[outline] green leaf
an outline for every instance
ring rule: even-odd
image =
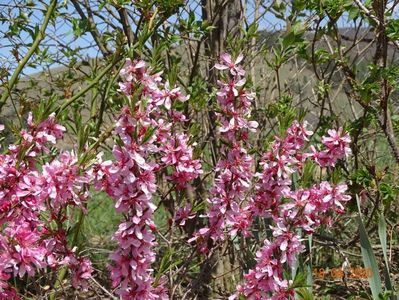
[[[394,20],[389,20],[387,26],[386,32],[388,37],[392,40],[398,40],[399,38],[399,19],[392,19]]]
[[[173,249],[167,249],[167,250],[161,260],[160,265],[158,269],[158,271],[155,277],[155,279],[156,283],[157,283],[163,274],[182,263],[182,260],[180,259],[173,258],[173,253],[174,255]]]
[[[387,228],[385,218],[383,214],[381,214],[380,216],[379,214],[378,228],[378,232],[381,245],[383,252],[385,264],[384,269],[384,273],[385,285],[387,290],[392,290],[392,285],[389,270],[389,266],[387,252]]]
[[[352,5],[350,5],[352,6],[348,8],[348,13],[349,11],[348,17],[348,21],[356,20],[360,15],[360,11],[356,6]]]
[[[145,144],[154,134],[156,130],[156,128],[154,128],[150,127],[146,132],[143,138],[142,143],[143,144]]]
[[[314,282],[313,280],[312,263],[312,259],[311,259],[310,259],[308,264],[307,265],[307,285],[309,286],[308,291],[312,292],[312,287]],[[308,245],[309,253],[312,253],[313,235],[311,233],[308,237]],[[311,254],[310,257],[311,258]]]
[[[312,292],[307,288],[301,288],[297,290],[296,291],[299,299],[304,300],[313,300],[314,298]]]
[[[305,274],[302,272],[297,272],[294,277],[293,281],[289,287],[291,290],[291,288],[293,289],[305,287],[308,287],[306,281],[307,281],[306,274]]]
[[[372,275],[368,279],[373,298],[374,299],[379,299],[379,295],[382,294],[382,288],[381,279],[380,279],[378,266],[372,247],[369,240],[368,235],[361,217],[360,202],[359,198],[360,197],[356,196],[358,205],[359,213],[357,217],[359,227],[360,243],[362,256],[365,269],[372,269]]]

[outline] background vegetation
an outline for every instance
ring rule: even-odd
[[[398,0],[297,0],[289,1],[233,0],[164,0],[44,1],[12,0],[0,2],[0,123],[7,125],[4,144],[10,143],[15,133],[25,126],[26,115],[30,110],[39,118],[55,111],[59,121],[67,127],[69,135],[64,141],[64,148],[76,147],[81,150],[101,139],[100,147],[108,156],[110,127],[124,102],[117,92],[118,73],[126,57],[142,58],[172,83],[179,85],[190,98],[181,109],[190,117],[185,128],[196,138],[196,155],[206,160],[205,173],[213,169],[221,144],[215,137],[215,94],[216,78],[214,66],[221,53],[244,54],[244,66],[249,72],[250,85],[257,94],[253,116],[260,124],[260,135],[253,137],[256,151],[262,152],[276,134],[280,134],[296,119],[310,121],[315,133],[312,138],[316,143],[328,128],[345,127],[351,134],[353,155],[349,162],[340,164],[332,174],[324,174],[312,169],[302,183],[305,187],[314,178],[325,176],[335,181],[343,180],[349,182],[352,199],[345,214],[337,218],[334,226],[317,232],[307,242],[307,250],[301,258],[302,286],[299,297],[309,299],[318,296],[336,299],[376,298],[375,290],[389,300],[399,288],[398,207],[399,121],[398,66],[399,35]],[[205,259],[193,256],[186,242],[188,236],[202,226],[200,219],[189,222],[183,229],[177,228],[171,220],[182,195],[170,193],[166,184],[159,192],[156,222],[159,227],[158,260],[154,267],[156,275],[167,274],[173,288],[172,299],[227,299],[242,277],[242,272],[254,265],[253,253],[260,243],[243,248],[233,243],[227,244],[224,250]],[[59,293],[60,298],[104,299],[111,296],[106,266],[108,254],[114,246],[110,238],[121,218],[113,210],[113,202],[104,193],[94,193],[88,205],[88,212],[78,243],[79,249],[91,257],[97,271],[88,294],[71,291],[68,281]],[[46,299],[53,287],[56,274],[43,274],[35,280],[14,282],[27,299]],[[209,185],[209,177],[203,176],[194,186],[195,211],[201,213],[205,207],[204,195]],[[372,266],[374,275],[368,279],[350,278],[351,268]],[[327,271],[335,268],[343,269],[345,276],[341,279],[333,278]],[[266,223],[258,219],[259,234],[265,234]],[[229,259],[241,268],[228,268]],[[326,269],[326,276],[319,272]]]

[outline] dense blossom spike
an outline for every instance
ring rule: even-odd
[[[156,228],[153,222],[153,213],[156,207],[153,203],[153,196],[158,188],[155,181],[157,172],[162,172],[168,167],[172,167],[173,172],[165,178],[174,183],[177,189],[184,189],[190,181],[196,178],[202,173],[201,164],[198,160],[193,158],[193,145],[190,145],[189,138],[184,132],[173,133],[180,122],[186,121],[186,117],[180,112],[173,110],[173,106],[176,101],[182,102],[187,101],[189,97],[183,95],[178,87],[171,87],[169,82],[163,83],[159,73],[150,75],[143,61],[132,61],[128,59],[120,74],[123,80],[119,85],[120,91],[129,97],[139,86],[141,90],[138,100],[133,108],[124,108],[115,128],[115,132],[123,142],[123,146],[115,146],[113,151],[115,162],[104,162],[98,165],[96,171],[96,186],[105,190],[116,202],[116,209],[126,215],[126,221],[120,224],[114,238],[118,243],[119,247],[111,256],[113,263],[111,267],[111,276],[114,286],[118,288],[118,294],[124,299],[168,299],[167,290],[163,279],[154,287],[151,265],[155,260],[155,253],[153,248],[156,244],[154,232]],[[182,214],[180,222],[190,217]]]
[[[1,295],[18,298],[13,290],[8,287],[7,280],[11,277],[35,276],[37,270],[49,267],[54,269],[67,265],[73,273],[73,283],[76,287],[85,285],[85,280],[91,276],[92,269],[89,261],[85,258],[79,258],[68,246],[65,231],[61,226],[66,219],[65,211],[68,206],[78,206],[82,207],[88,196],[84,189],[84,185],[92,180],[89,175],[81,175],[76,156],[71,152],[64,152],[57,157],[43,165],[41,170],[37,169],[38,158],[49,152],[48,144],[54,144],[64,136],[65,128],[55,122],[55,114],[37,125],[34,124],[32,114],[29,114],[27,123],[29,129],[21,131],[21,143],[17,145],[10,145],[8,153],[0,155],[0,198],[0,223],[4,228],[0,236],[0,279]],[[52,227],[51,222],[58,224],[58,230]],[[48,217],[41,213],[46,212],[50,213]]]
[[[113,152],[115,161],[102,163],[97,170],[97,181],[116,202],[116,209],[126,215],[126,221],[122,222],[113,237],[118,243],[119,247],[111,256],[113,263],[111,267],[111,278],[114,286],[118,287],[118,294],[124,299],[158,299],[154,292],[151,265],[155,259],[155,254],[152,248],[155,244],[155,238],[152,231],[155,227],[152,222],[152,215],[155,207],[152,203],[152,197],[156,190],[155,179],[155,172],[157,165],[146,160],[151,152],[151,142],[143,142],[144,131],[134,140],[131,135],[139,128],[139,123],[130,114],[129,109],[124,109],[123,113],[119,119],[115,131],[124,143],[123,146],[115,146]]]
[[[257,253],[257,265],[245,275],[245,283],[237,287],[237,294],[243,294],[249,299],[291,299],[294,295],[294,291],[290,286],[291,282],[284,278],[283,273],[285,263],[292,268],[297,254],[303,251],[304,247],[301,243],[301,236],[296,233],[301,228],[306,233],[311,233],[322,224],[331,224],[330,214],[343,212],[345,202],[350,200],[350,196],[345,194],[347,188],[345,184],[341,184],[333,186],[327,182],[323,182],[308,189],[302,189],[292,190],[292,183],[291,174],[300,171],[305,160],[311,158],[319,163],[314,153],[301,154],[302,147],[312,133],[306,129],[306,124],[303,126],[296,122],[287,130],[287,135],[283,140],[277,139],[272,145],[272,151],[266,153],[261,164],[263,169],[256,186],[256,193],[250,206],[255,215],[271,218],[276,225],[271,227],[274,239],[270,241],[266,239],[263,246]],[[329,153],[328,163],[319,165],[324,166],[333,166],[337,160],[349,154],[349,136],[330,129],[327,137],[321,138],[328,150],[322,150]],[[234,299],[237,295],[230,297]]]
[[[217,114],[217,121],[221,124],[219,128],[220,138],[223,143],[221,147],[221,157],[215,168],[216,177],[208,199],[210,206],[207,216],[209,220],[209,226],[198,231],[190,241],[198,240],[202,252],[208,252],[206,243],[209,236],[215,242],[224,240],[226,231],[233,236],[240,233],[246,236],[250,235],[249,229],[252,222],[251,214],[245,209],[244,205],[247,200],[247,195],[251,188],[251,182],[254,176],[253,158],[247,152],[248,133],[256,130],[258,122],[250,120],[251,104],[255,96],[244,88],[245,78],[241,77],[246,74],[239,64],[243,58],[240,54],[234,62],[229,54],[222,54],[221,59],[221,64],[216,64],[215,68],[221,70],[230,70],[230,75],[226,81],[218,81],[219,89],[216,95],[218,103],[222,112]]]

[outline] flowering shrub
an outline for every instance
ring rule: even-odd
[[[165,177],[174,183],[176,189],[184,189],[187,183],[202,174],[200,161],[193,159],[193,148],[188,144],[189,140],[186,134],[176,132],[179,123],[185,121],[185,116],[181,113],[172,109],[174,102],[188,100],[180,92],[179,88],[169,89],[169,82],[163,83],[160,74],[151,75],[147,72],[144,62],[127,60],[125,67],[121,70],[121,76],[125,81],[120,84],[120,90],[127,96],[132,96],[133,87],[140,87],[141,93],[137,97],[136,102],[130,107],[124,107],[116,126],[115,132],[122,142],[122,146],[116,145],[113,151],[115,162],[106,161],[96,166],[96,185],[104,189],[116,202],[115,209],[126,214],[126,221],[120,224],[114,237],[120,247],[110,256],[114,263],[111,269],[111,278],[115,287],[119,286],[118,293],[124,299],[168,299],[166,290],[161,284],[154,288],[153,284],[151,264],[156,260],[153,248],[155,244],[153,216],[154,209],[153,196],[157,189],[156,180],[156,173],[161,173],[169,167],[173,168],[172,175]]]
[[[0,224],[4,229],[0,237],[0,298],[18,299],[16,292],[9,285],[8,280],[12,277],[34,276],[39,269],[69,267],[73,287],[88,288],[87,281],[92,275],[90,259],[79,255],[73,245],[68,245],[67,208],[76,207],[85,212],[90,187],[105,191],[115,202],[115,209],[124,216],[113,237],[117,245],[111,256],[110,277],[118,295],[123,299],[168,299],[167,277],[154,279],[152,265],[156,259],[156,226],[153,220],[160,181],[166,181],[174,192],[187,190],[203,173],[201,160],[193,155],[195,145],[184,126],[188,118],[177,107],[190,98],[181,93],[180,89],[163,80],[160,73],[155,73],[141,61],[128,59],[120,73],[119,91],[128,99],[114,127],[112,160],[103,161],[101,152],[94,163],[81,162],[73,151],[63,151],[57,156],[48,148],[64,136],[65,128],[56,123],[54,114],[36,125],[30,114],[27,129],[20,132],[20,143],[9,146],[8,151],[0,156]],[[207,200],[208,206],[205,215],[206,225],[196,231],[186,242],[196,243],[201,254],[207,254],[211,248],[217,247],[229,239],[239,236],[251,238],[253,231],[253,221],[257,218],[268,218],[271,223],[271,235],[264,240],[263,245],[256,254],[256,266],[247,272],[232,298],[243,295],[250,299],[287,299],[294,295],[292,281],[284,276],[286,266],[292,267],[298,254],[304,250],[300,228],[305,235],[314,232],[320,225],[332,223],[332,214],[343,213],[345,203],[350,198],[346,193],[346,184],[333,184],[323,181],[308,188],[294,188],[293,174],[301,175],[305,162],[313,162],[321,168],[330,168],[350,154],[349,136],[341,130],[330,130],[322,139],[324,149],[318,150],[313,145],[306,149],[312,134],[305,124],[294,122],[283,137],[276,137],[269,151],[259,156],[252,151],[251,136],[257,129],[258,123],[251,119],[251,103],[256,96],[246,88],[245,72],[241,66],[242,56],[235,59],[225,53],[215,68],[226,73],[218,83],[217,102],[219,109],[216,114],[220,145],[219,159],[213,170],[214,176]],[[189,200],[180,200],[172,218],[178,226],[184,227],[188,220],[198,219]]]
[[[199,241],[200,251],[204,253],[208,252],[209,238],[216,242],[224,239],[224,233],[227,232],[234,236],[239,232],[245,237],[251,236],[251,221],[256,217],[270,218],[275,225],[271,227],[274,240],[265,239],[263,247],[257,252],[257,265],[245,275],[245,283],[238,286],[236,295],[230,298],[234,299],[239,294],[245,295],[248,299],[286,299],[294,295],[294,290],[290,287],[290,283],[283,275],[285,264],[292,267],[296,257],[304,248],[301,242],[302,238],[297,233],[299,228],[310,234],[321,224],[331,224],[330,213],[343,213],[343,203],[351,198],[345,194],[347,188],[344,184],[332,186],[326,181],[307,189],[293,190],[292,174],[300,173],[305,160],[312,159],[321,167],[334,166],[338,159],[342,159],[350,154],[349,135],[336,130],[329,130],[328,135],[321,138],[326,150],[318,151],[311,145],[311,153],[303,152],[303,148],[312,132],[307,130],[305,122],[302,126],[296,121],[288,130],[284,139],[276,138],[269,151],[264,154],[261,163],[262,173],[254,173],[253,158],[241,145],[248,143],[248,132],[257,130],[257,123],[249,120],[250,114],[250,101],[255,97],[244,88],[245,81],[242,77],[246,72],[237,64],[243,59],[240,55],[234,63],[230,55],[226,54],[221,57],[221,63],[214,66],[220,70],[230,70],[229,82],[219,82],[220,88],[217,97],[222,113],[219,117],[221,138],[225,140],[227,145],[222,146],[222,157],[214,170],[220,173],[215,180],[215,184],[210,191],[214,196],[207,201],[211,204],[208,215],[209,227],[201,228],[190,241]],[[256,183],[250,183],[254,178]]]
[[[261,164],[263,169],[255,189],[256,193],[250,206],[254,216],[258,215],[270,218],[275,225],[270,227],[272,231],[273,240],[266,239],[262,248],[256,253],[257,261],[255,268],[245,275],[245,283],[237,288],[238,293],[242,293],[250,299],[263,299],[268,298],[272,295],[271,299],[286,299],[294,295],[294,290],[290,286],[290,282],[284,278],[283,273],[285,264],[292,268],[297,256],[304,248],[301,242],[301,237],[298,233],[298,229],[302,229],[306,233],[311,233],[322,224],[332,224],[328,213],[343,213],[343,203],[351,198],[345,194],[347,187],[343,183],[333,187],[327,182],[323,182],[308,189],[302,189],[292,190],[292,173],[300,171],[306,159],[315,159],[318,164],[320,162],[314,158],[319,157],[319,153],[299,153],[311,133],[304,127],[295,122],[287,131],[286,139],[275,141],[272,146],[272,151],[266,153]],[[349,139],[347,135],[341,136],[334,131],[329,131],[330,135],[336,136],[334,144],[329,143],[330,138],[323,137],[323,142],[329,149],[321,151],[332,153],[328,160],[331,165],[349,153],[348,143]]]
[[[21,140],[18,145],[10,145],[7,154],[0,155],[0,192],[1,198],[0,225],[4,228],[0,237],[0,284],[1,294],[18,299],[13,289],[8,286],[7,280],[12,277],[34,276],[37,270],[48,267],[54,269],[67,266],[71,272],[73,277],[72,283],[76,287],[85,286],[84,280],[88,278],[92,271],[90,261],[82,257],[77,257],[75,250],[69,247],[66,237],[66,228],[63,226],[67,218],[66,211],[68,207],[74,206],[84,209],[84,204],[88,197],[85,186],[92,180],[85,171],[84,166],[79,166],[76,155],[72,152],[62,152],[58,157],[52,158],[49,152],[49,144],[55,144],[58,139],[62,138],[65,131],[63,126],[56,124],[54,114],[50,115],[47,120],[35,125],[30,114],[28,118],[28,130],[22,130],[20,136]],[[48,161],[39,170],[38,166],[43,158]]]

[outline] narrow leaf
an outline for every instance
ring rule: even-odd
[[[381,245],[384,257],[385,266],[384,269],[384,273],[385,285],[387,290],[392,290],[392,285],[389,270],[389,266],[387,252],[387,233],[385,217],[382,213],[379,217],[378,228],[378,232]]]
[[[381,282],[380,278],[379,273],[377,262],[366,231],[364,225],[360,216],[358,217],[360,240],[361,251],[363,259],[364,267],[367,269],[371,268],[372,272],[371,277],[368,278],[369,283],[373,298],[374,299],[379,299],[379,294],[382,294]]]
[[[365,269],[371,269],[372,273],[368,279],[373,298],[374,299],[380,299],[379,296],[382,292],[382,288],[381,279],[380,279],[378,266],[372,247],[369,240],[368,235],[363,222],[362,217],[359,196],[356,197],[359,213],[357,218],[359,226],[359,231],[361,251],[364,265]]]

